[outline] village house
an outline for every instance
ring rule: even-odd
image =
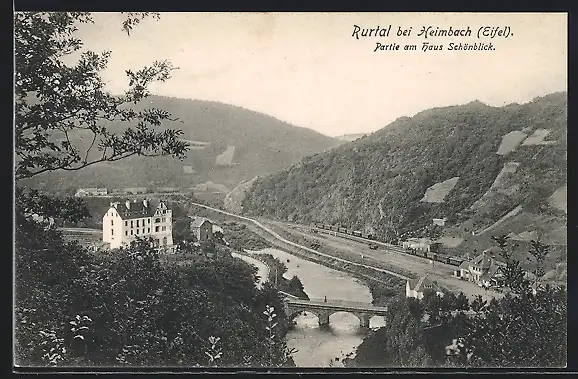
[[[491,248],[484,251],[472,260],[467,260],[462,263],[457,270],[454,271],[454,276],[477,284],[484,287],[488,287],[497,285],[500,277],[501,277],[501,264],[495,260],[495,256],[497,253],[498,248]]]
[[[429,290],[435,291],[438,296],[443,297],[443,293],[436,283],[431,280],[427,278],[427,274],[417,279],[411,279],[406,281],[406,298],[415,298],[421,300],[424,295],[424,291]]]
[[[103,217],[103,242],[109,243],[111,249],[117,248],[128,245],[138,237],[145,238],[152,237],[154,247],[165,250],[170,251],[174,250],[172,232],[172,212],[163,201],[145,199],[141,201],[112,202],[109,209]]]
[[[421,251],[431,252],[435,253],[440,251],[441,243],[432,241],[426,238],[408,238],[407,240],[402,242],[402,247],[405,249],[411,249]]]
[[[445,218],[433,218],[433,225],[441,226],[445,226],[446,222],[447,222],[447,218],[443,217]]]
[[[104,196],[108,194],[108,192],[106,188],[79,188],[75,194],[75,197],[96,196]]]
[[[191,219],[190,228],[199,243],[213,240],[213,223],[209,220],[205,218],[201,217],[194,217],[190,216]]]

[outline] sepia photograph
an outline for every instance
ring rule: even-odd
[[[79,12],[14,12],[13,17],[14,62],[13,371],[92,369],[108,371],[156,368],[164,371],[326,369],[432,370],[556,369],[567,368],[567,201],[568,13],[321,13]]]

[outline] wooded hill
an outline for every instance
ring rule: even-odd
[[[421,112],[412,117],[402,117],[377,132],[329,151],[304,158],[301,162],[287,169],[255,180],[242,203],[244,213],[297,222],[321,222],[374,233],[387,240],[403,239],[410,236],[445,237],[446,249],[464,254],[491,244],[490,236],[504,233],[521,242],[539,238],[551,245],[566,246],[567,116],[567,94],[563,92],[540,97],[528,103],[494,107],[476,101],[465,105],[436,108]],[[433,218],[446,218],[445,226],[433,226]]]
[[[309,129],[298,127],[261,113],[217,102],[153,96],[133,107],[138,111],[145,108],[155,108],[167,111],[178,121],[165,121],[158,130],[171,129],[183,129],[183,139],[189,141],[192,147],[183,161],[169,157],[131,157],[117,162],[97,164],[77,172],[54,172],[40,175],[26,182],[30,186],[52,189],[91,187],[117,188],[122,187],[157,186],[189,188],[208,182],[213,182],[212,187],[223,185],[230,190],[242,181],[287,167],[304,157],[339,145],[342,141],[321,134]],[[78,134],[71,137],[75,143],[86,149],[90,145],[92,136]],[[120,122],[107,125],[112,131],[120,133],[130,125]]]

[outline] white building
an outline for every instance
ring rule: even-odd
[[[439,226],[445,226],[446,222],[447,222],[447,218],[433,218],[433,224]]]
[[[426,278],[427,274],[417,279],[411,279],[406,281],[406,298],[412,297],[420,300],[423,298],[425,290],[434,290],[438,296],[443,297],[444,295],[440,288],[438,287],[436,283]]]
[[[454,276],[466,280],[473,282],[484,287],[489,287],[493,285],[497,285],[499,280],[503,276],[500,268],[504,266],[495,260],[495,256],[499,253],[499,248],[494,247],[484,251],[471,261],[467,260],[462,263],[457,270],[454,271]]]
[[[433,241],[429,239],[425,238],[408,238],[407,240],[402,242],[402,247],[405,249],[410,249],[422,251],[430,252],[434,253],[439,252],[441,243]]]
[[[117,248],[128,245],[138,237],[145,238],[152,237],[154,246],[160,248],[165,248],[172,252],[173,248],[172,225],[172,212],[163,201],[145,199],[141,201],[126,201],[125,203],[117,202],[112,203],[109,209],[103,217],[103,242],[109,243],[111,249]]]

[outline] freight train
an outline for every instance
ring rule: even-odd
[[[371,234],[363,233],[360,231],[348,229],[343,227],[339,227],[331,225],[328,225],[320,223],[315,223],[314,226],[320,229],[333,231],[355,236],[371,240],[376,240],[375,236]]]
[[[460,266],[464,260],[459,258],[450,256],[437,252],[417,250],[415,249],[404,249],[400,247],[396,247],[396,251],[429,259],[438,262],[454,266]],[[353,230],[341,227],[319,223],[316,223],[312,225],[319,229],[337,232],[373,241],[385,242],[377,239],[375,235],[360,232],[362,231]]]

